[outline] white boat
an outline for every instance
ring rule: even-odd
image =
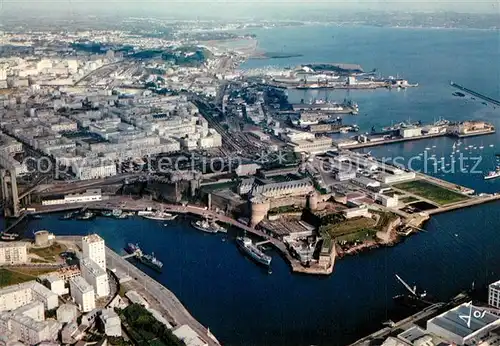
[[[484,149],[484,146],[480,146],[479,149]]]
[[[425,150],[430,150],[432,148],[426,147]]]
[[[141,215],[143,217],[147,219],[155,220],[159,220],[163,221],[168,220],[173,220],[178,216],[173,214],[163,212],[161,211],[156,211],[151,214]]]
[[[489,147],[494,147],[494,144],[490,144]]]
[[[149,216],[154,214],[155,213],[151,210],[141,210],[143,211],[138,211],[137,214],[139,216]]]
[[[209,221],[205,219],[206,220],[199,220],[195,222],[191,222],[191,225],[195,228],[204,232],[209,233],[227,233],[227,230],[223,227],[219,225],[215,222],[209,222]]]
[[[486,180],[494,179],[495,178],[500,177],[500,167],[497,167],[495,171],[491,171],[483,178]]]

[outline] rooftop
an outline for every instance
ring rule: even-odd
[[[106,275],[106,273],[99,265],[89,258],[86,257],[81,259],[80,264],[80,265],[85,267],[92,275],[96,277]]]
[[[84,242],[91,243],[100,242],[104,242],[104,241],[100,236],[96,234],[91,234],[93,235],[86,236],[82,238],[83,243]]]
[[[465,303],[447,311],[436,317],[428,321],[427,324],[433,324],[438,326],[445,330],[450,331],[459,336],[464,338],[496,322],[500,321],[500,317],[496,316],[489,312],[484,312],[484,316],[480,318],[476,318],[473,316],[475,311],[479,311],[482,315],[483,310],[476,308],[470,303]],[[459,316],[463,316],[467,317],[471,314],[470,324],[466,323],[469,322]]]
[[[0,242],[0,248],[5,248],[22,247],[26,247],[27,243],[25,242]]]
[[[29,281],[24,283],[8,286],[2,289],[0,289],[0,296],[16,292],[22,290],[30,289],[34,291],[38,294],[47,298],[53,296],[58,296],[57,295],[41,284],[35,281]]]
[[[75,278],[70,279],[70,281],[77,289],[83,293],[87,293],[91,291],[93,292],[94,291],[92,286],[84,279],[80,276],[73,277]]]

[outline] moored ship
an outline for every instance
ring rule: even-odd
[[[154,255],[154,253],[150,254],[142,255],[139,259],[142,263],[158,271],[161,271],[163,266],[163,263],[157,259]]]
[[[484,180],[488,180],[493,179],[499,177],[500,177],[500,167],[498,167],[494,170],[496,171],[490,171],[485,177],[484,175]]]
[[[173,220],[178,216],[173,214],[162,212],[163,211],[158,211],[150,214],[142,214],[141,216],[147,219],[156,220],[166,221],[167,220]]]
[[[90,220],[94,218],[95,216],[95,214],[91,212],[87,212],[89,211],[85,212],[84,214],[77,217],[77,220]]]
[[[252,259],[258,263],[265,266],[269,266],[271,262],[272,258],[264,253],[254,244],[250,238],[246,237],[239,237],[235,240],[239,248]]]
[[[0,235],[0,239],[3,241],[13,241],[18,239],[19,238],[19,234],[12,233],[8,233],[2,232]]]
[[[218,233],[218,232],[222,233],[226,233],[228,231],[223,227],[218,225],[217,223],[213,222],[209,222],[209,221],[205,219],[206,220],[199,220],[195,222],[191,222],[192,227],[193,227],[201,231],[208,233]]]

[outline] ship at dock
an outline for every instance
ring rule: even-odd
[[[236,243],[239,249],[243,252],[253,260],[259,264],[266,266],[270,266],[272,258],[262,252],[258,246],[254,244],[250,238],[246,237],[239,237],[236,239]]]
[[[141,211],[143,212],[138,212],[138,216],[142,216],[144,218],[152,220],[165,221],[173,220],[178,216],[173,214],[172,214],[161,211],[151,212],[153,211]]]
[[[154,253],[150,253],[152,254],[141,255],[143,256],[138,257],[141,262],[142,263],[151,268],[157,271],[161,272],[163,265],[163,263],[157,259],[154,255]]]
[[[200,220],[191,222],[191,226],[198,230],[208,233],[213,233],[211,234],[220,233],[227,233],[227,230],[223,227],[214,222],[210,222],[206,219],[202,220]]]
[[[95,218],[95,214],[92,212],[87,211],[81,215],[77,216],[76,220],[91,220]]]
[[[292,104],[293,111],[319,111],[332,114],[344,114],[349,113],[354,114],[358,114],[359,110],[359,105],[351,100],[345,99],[342,103],[338,103],[320,99],[315,99],[308,103],[304,103]]]

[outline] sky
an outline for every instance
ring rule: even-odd
[[[275,13],[285,9],[287,13],[299,15],[305,11],[358,11],[363,10],[428,12],[437,11],[450,11],[470,13],[495,13],[500,14],[499,2],[490,0],[385,0],[247,0],[109,0],[0,0],[3,12],[16,13],[38,13],[49,12],[53,13],[94,14],[121,14],[148,13],[162,15],[174,15],[178,14],[184,17],[202,17],[206,16],[227,18],[257,15],[265,17],[267,13],[270,17]]]

